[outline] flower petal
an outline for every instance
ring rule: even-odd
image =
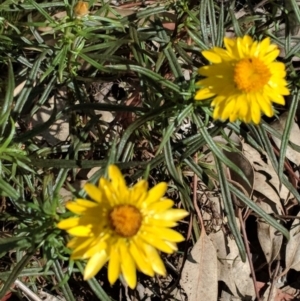
[[[113,285],[118,278],[120,274],[120,261],[121,261],[119,252],[119,248],[116,246],[112,247],[111,248],[110,253],[110,257],[108,267],[108,279],[111,285]]]
[[[92,257],[89,260],[85,268],[84,273],[84,280],[87,280],[95,276],[98,272],[104,265],[107,262],[108,258],[107,254],[103,249],[101,252],[97,253]]]
[[[124,242],[120,244],[121,266],[121,270],[125,280],[129,287],[133,289],[134,287],[135,289],[137,279],[136,276],[136,268],[135,263],[127,248],[127,247]]]
[[[83,188],[86,192],[91,198],[99,203],[101,203],[102,199],[102,192],[99,188],[92,184],[88,183],[86,183]]]

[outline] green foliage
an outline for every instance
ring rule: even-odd
[[[286,128],[282,136],[271,128],[266,121],[258,127],[212,122],[210,109],[207,103],[195,104],[193,98],[198,67],[205,63],[199,51],[222,45],[225,32],[232,31],[238,36],[250,33],[258,38],[269,34],[282,46],[292,33],[286,30],[286,36],[276,37],[276,27],[284,17],[284,9],[278,4],[273,6],[273,1],[268,1],[264,19],[253,10],[247,15],[240,18],[236,16],[236,10],[241,8],[238,1],[215,1],[211,0],[195,1],[158,1],[135,10],[113,5],[108,1],[89,1],[91,14],[78,18],[73,13],[75,1],[50,1],[46,2],[30,0],[19,1],[5,0],[0,7],[0,195],[9,206],[1,218],[10,237],[0,239],[0,257],[5,258],[10,251],[24,252],[25,256],[8,263],[9,273],[0,277],[5,283],[0,294],[0,300],[18,276],[26,274],[33,279],[41,275],[50,281],[53,276],[59,284],[66,300],[76,300],[68,281],[72,274],[83,269],[81,263],[77,263],[78,270],[71,265],[66,273],[68,261],[67,236],[54,226],[62,215],[66,215],[61,189],[66,187],[78,197],[84,194],[76,187],[79,170],[88,170],[94,167],[102,167],[89,180],[94,183],[103,175],[108,164],[116,162],[122,170],[135,171],[129,180],[133,182],[143,175],[155,181],[169,181],[175,200],[192,213],[195,209],[192,197],[191,184],[194,174],[209,188],[218,182],[227,215],[228,223],[239,247],[241,257],[245,259],[245,250],[236,221],[231,196],[235,195],[249,208],[288,237],[288,231],[272,217],[264,212],[249,198],[227,180],[222,166],[226,165],[248,183],[247,178],[241,169],[224,155],[223,147],[213,139],[220,135],[228,142],[232,138],[222,129],[226,127],[240,136],[259,151],[265,150],[281,180],[300,202],[300,196],[284,174],[285,153],[288,146],[297,147],[289,142],[289,135],[296,111],[299,94],[295,90]],[[108,103],[94,100],[89,90],[95,83],[101,85],[97,93],[107,84],[116,83],[119,90],[125,91],[126,97]],[[65,117],[69,127],[69,135],[64,141],[48,142],[44,135],[45,131]],[[94,278],[87,283],[99,300],[113,300]],[[268,133],[281,137],[282,144],[278,160],[268,137]],[[52,109],[46,121],[32,126],[35,115],[47,107]],[[299,55],[299,44],[287,51],[286,64],[291,64],[291,57]],[[203,158],[207,149],[214,154],[215,166],[208,164]],[[113,122],[99,118],[98,110],[102,115],[110,111],[113,115]],[[196,221],[193,225],[193,240],[198,239],[200,228]],[[295,1],[291,1],[295,9],[295,16],[299,24],[299,10]],[[227,149],[234,151],[234,144],[228,143]],[[40,265],[31,258],[38,255]],[[57,105],[63,100],[63,108]],[[50,98],[54,99],[52,108],[50,102]]]

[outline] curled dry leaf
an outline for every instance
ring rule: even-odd
[[[188,295],[188,301],[197,301],[201,300],[210,301],[216,301],[218,294],[218,286],[217,263],[217,256],[216,251],[213,244],[209,238],[203,230],[197,242],[194,246],[192,250],[188,259],[186,260],[181,276],[180,284]]]

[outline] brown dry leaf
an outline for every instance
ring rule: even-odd
[[[289,198],[293,197],[290,193],[288,189],[281,183],[276,172],[270,162],[266,153],[264,152],[261,154],[256,150],[249,145],[245,143],[243,145],[243,149],[245,157],[249,160],[251,164],[254,169],[254,179],[253,194],[259,197],[261,196],[266,199],[270,200],[270,204],[275,208],[276,206],[277,213],[274,208],[273,212],[280,214],[284,211],[282,206],[281,199],[284,199],[286,202]],[[262,159],[262,154],[266,159],[267,163]],[[256,192],[260,193],[258,196]]]
[[[288,116],[288,112],[286,112],[281,115],[278,118],[275,122],[271,124],[271,127],[281,134],[283,134],[284,128],[285,128],[286,120]],[[293,122],[290,135],[289,140],[293,143],[300,146],[300,130],[296,122]],[[292,162],[298,165],[300,165],[300,154],[298,151],[294,150],[289,146],[288,145],[286,152],[286,157]],[[281,145],[281,140],[278,138],[274,136],[271,137],[278,148],[279,150]]]
[[[197,301],[201,300],[210,301],[216,301],[218,294],[218,286],[217,263],[217,256],[216,251],[212,242],[203,230],[197,242],[194,246],[189,257],[186,261],[182,272],[181,277],[180,283],[183,288],[188,296],[188,301]]]
[[[261,219],[258,219],[258,227],[257,232],[259,241],[266,258],[267,262],[271,264],[276,258],[279,254],[282,245],[283,237],[282,233],[277,230]],[[270,206],[266,203],[262,201],[257,204],[266,212],[269,213],[269,214],[273,212]]]
[[[280,251],[282,245],[283,237],[282,233],[281,233],[273,227],[268,224],[264,220],[260,221],[262,220],[258,221],[258,238],[261,246],[266,258],[267,262],[271,264],[276,258],[278,255]]]
[[[240,259],[239,252],[235,240],[228,238],[220,231],[220,233],[209,234],[214,244],[217,251],[218,259],[218,280],[224,282],[227,286],[231,292],[231,298],[227,300],[240,300],[240,296],[255,296],[255,293],[252,279],[250,275],[250,269],[248,261],[244,262]],[[225,301],[227,297],[222,292],[222,297]]]
[[[230,250],[230,252],[227,256],[227,261],[231,260],[232,262],[231,273],[235,280],[235,284],[238,292],[238,296],[255,296],[254,286],[253,285],[253,281],[251,277],[251,273],[249,264],[247,259],[244,263],[240,258],[238,249],[235,241],[230,239],[228,243],[228,246]]]
[[[44,131],[39,135],[35,137],[39,140],[45,139],[50,145],[54,145],[61,142],[65,142],[69,136],[69,116],[65,115],[59,119],[55,120],[49,127],[48,129]],[[54,100],[56,102],[56,108],[58,112],[63,110],[66,104],[64,98],[59,98],[55,100],[54,97],[51,97],[46,105],[41,106],[39,110],[33,115],[32,122],[32,126],[34,127],[38,126],[47,122],[53,113],[54,107]],[[61,91],[62,94],[65,94],[65,91]]]
[[[269,285],[267,289],[264,293],[264,299],[262,300],[277,301],[289,301],[294,300],[294,299],[293,295],[287,292],[286,289],[287,288],[281,289],[275,286],[272,292],[270,297],[269,295],[271,286]],[[292,292],[294,292],[296,291],[294,288]],[[287,290],[290,292],[291,292],[291,290]]]
[[[249,198],[252,194],[254,182],[254,172],[251,164],[249,161],[242,153],[234,152],[223,151],[227,158],[233,162],[243,172],[250,184],[250,185],[234,171],[230,169],[231,180],[232,180],[242,186],[244,194],[246,192]],[[239,186],[236,187],[239,188]]]
[[[228,151],[224,149],[223,150],[224,155],[238,167],[239,167],[246,177],[249,183],[249,184],[240,176],[233,170],[229,169],[230,174],[230,178],[235,186],[245,194],[249,197],[251,196],[253,190],[254,178],[254,172],[251,164],[247,158],[242,154],[243,146],[241,140],[235,133],[231,133],[227,128],[225,131],[228,135],[228,137],[235,146],[238,151]],[[228,146],[228,141],[221,136],[217,136],[213,138],[215,142],[224,144]],[[240,201],[239,205],[243,206],[244,204]]]
[[[233,295],[237,297],[237,294],[234,275],[232,273],[232,265],[233,261],[232,260],[228,260],[226,259],[228,254],[227,239],[225,236],[224,232],[221,230],[214,233],[210,233],[209,236],[213,243],[215,247],[217,254],[218,260],[217,265],[218,263],[218,281],[223,281],[227,286],[230,290]]]
[[[292,226],[290,232],[290,239],[287,243],[286,248],[285,260],[286,268],[286,272],[291,268],[297,271],[300,271],[300,220],[296,218],[292,224]],[[298,213],[297,217],[300,217],[300,213]]]

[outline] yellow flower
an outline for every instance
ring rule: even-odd
[[[75,16],[80,17],[81,17],[88,14],[89,12],[89,7],[87,2],[79,1],[78,1],[74,8],[74,12]]]
[[[202,51],[203,56],[213,64],[199,68],[199,74],[207,78],[199,80],[197,84],[203,88],[196,92],[195,100],[202,100],[213,97],[214,98],[211,104],[214,108],[213,114],[213,118],[224,120],[229,119],[231,123],[238,119],[248,123],[252,121],[257,124],[261,121],[261,112],[270,117],[274,115],[272,103],[284,105],[285,101],[283,95],[289,95],[289,91],[287,87],[285,66],[283,63],[274,61],[279,54],[279,49],[275,44],[271,44],[270,38],[266,38],[260,42],[254,40],[248,35],[241,38],[232,39],[228,38],[224,38],[225,49],[215,47],[208,51]]]
[[[162,275],[166,274],[165,267],[157,249],[170,254],[177,250],[176,243],[185,240],[181,234],[170,228],[176,226],[178,221],[189,214],[184,209],[172,209],[174,204],[172,200],[163,197],[167,189],[167,184],[162,182],[148,191],[148,183],[143,179],[129,189],[120,171],[115,165],[110,165],[108,171],[110,181],[104,178],[100,178],[98,186],[87,183],[83,188],[93,201],[85,199],[77,199],[73,202],[68,202],[66,206],[69,210],[78,215],[61,221],[57,225],[60,229],[64,229],[73,236],[68,245],[73,250],[71,259],[88,259],[84,274],[85,281],[96,275],[99,270],[108,262],[108,280],[112,284],[122,275],[130,288],[136,288],[136,269],[151,277],[156,273]]]

